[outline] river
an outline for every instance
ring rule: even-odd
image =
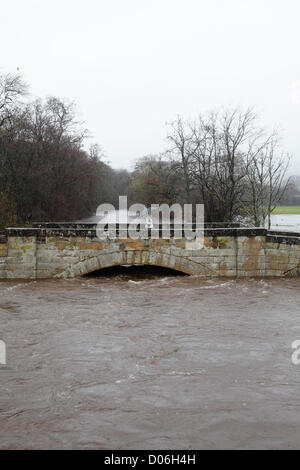
[[[291,343],[300,337],[300,279],[245,280],[213,279],[173,275],[159,269],[138,268],[134,270],[124,268],[106,272],[100,277],[88,277],[74,280],[4,281],[0,283],[0,338],[7,344],[7,364],[0,366],[1,387],[0,396],[0,449],[199,449],[298,448],[300,428],[300,367],[291,363]]]

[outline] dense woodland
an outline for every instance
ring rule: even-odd
[[[206,221],[225,221],[242,220],[257,226],[267,220],[273,208],[280,202],[287,204],[300,204],[300,184],[297,176],[287,181],[286,174],[290,156],[280,150],[277,132],[268,133],[259,123],[258,116],[251,110],[227,109],[200,116],[194,121],[186,121],[180,117],[168,125],[166,151],[159,155],[148,155],[137,160],[132,171],[114,169],[104,161],[101,146],[93,145],[87,150],[88,132],[78,118],[75,104],[52,96],[45,99],[31,99],[26,85],[20,75],[2,74],[0,78],[0,226],[29,225],[33,221],[62,221],[79,220],[95,213],[97,206],[105,201],[118,207],[118,195],[127,195],[129,204],[139,202],[148,206],[154,203],[204,203]]]

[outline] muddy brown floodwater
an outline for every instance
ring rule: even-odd
[[[7,344],[7,365],[0,365],[0,449],[197,449],[300,448],[300,367],[291,363],[291,343],[300,337],[300,279],[254,280],[207,279],[177,276],[158,270],[139,269],[135,272],[124,268],[114,273],[106,271],[102,277],[70,280],[20,281],[4,281],[0,283],[0,338]]]

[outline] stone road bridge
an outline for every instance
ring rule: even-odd
[[[170,268],[187,274],[214,277],[253,277],[298,276],[300,271],[300,233],[267,232],[264,228],[242,228],[235,224],[212,224],[205,228],[204,247],[199,247],[185,239],[144,239],[136,240],[130,239],[100,240],[96,235],[96,226],[92,224],[51,223],[34,224],[32,228],[8,228],[0,234],[0,278],[30,279],[43,278],[69,278],[78,277],[107,267],[133,264],[152,265]]]

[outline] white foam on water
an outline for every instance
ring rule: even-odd
[[[6,290],[10,291],[15,289],[19,287],[24,287],[32,284],[38,282],[34,280],[26,283],[20,283],[6,288]]]
[[[222,287],[231,287],[232,283],[232,281],[228,281],[230,282],[225,282],[223,283],[210,286],[200,286],[199,289],[203,289],[205,290],[210,289],[214,289]]]

